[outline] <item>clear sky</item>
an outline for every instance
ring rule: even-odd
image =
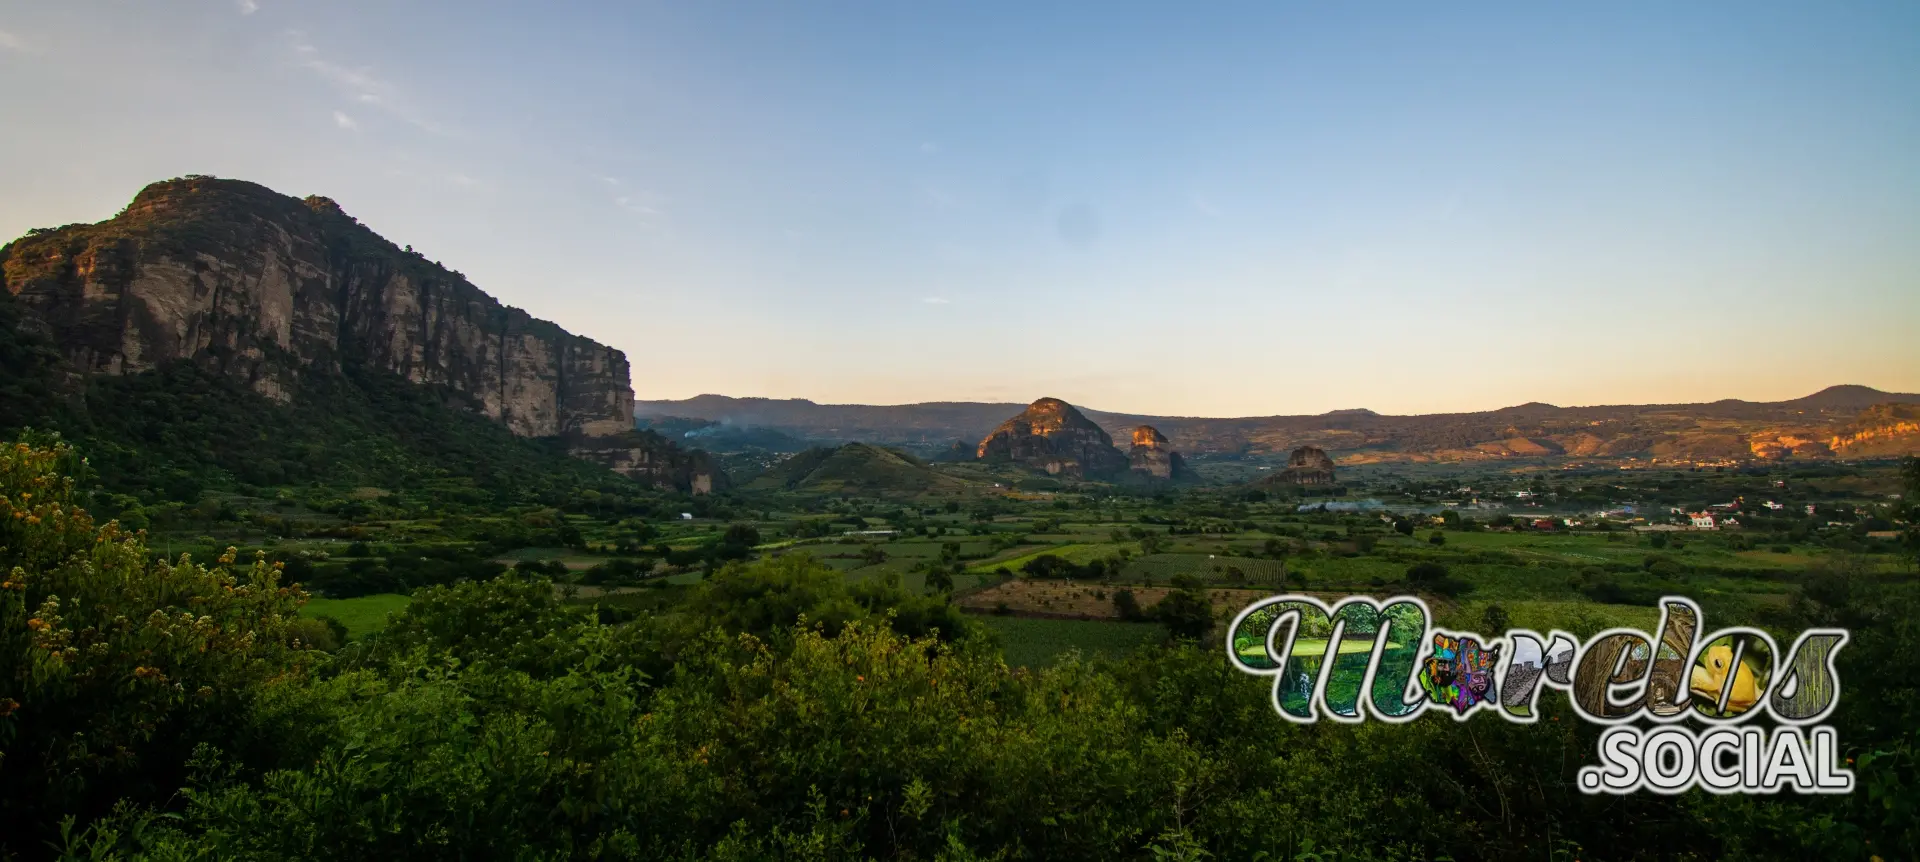
[[[627,351],[640,399],[713,393],[872,403],[1060,397],[1087,407],[1154,414],[1257,415],[1363,407],[1391,413],[1479,410],[1537,400],[1561,405],[1792,398],[1838,382],[1920,392],[1920,2],[1802,2],[1416,3],[491,2],[228,0],[129,3],[8,1],[0,9],[0,234],[110,216],[147,182],[195,172],[253,180],[292,195],[326,194],[378,232],[461,271],[501,300]]]

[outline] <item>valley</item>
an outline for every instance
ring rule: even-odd
[[[1214,420],[1096,412],[1047,396],[1028,404],[833,405],[716,397],[635,404],[625,355],[495,302],[459,275],[374,235],[326,198],[291,199],[249,183],[192,176],[150,186],[113,220],[34,233],[0,250],[0,430],[10,442],[0,462],[0,619],[11,661],[0,701],[8,768],[37,763],[5,792],[4,833],[56,840],[55,813],[83,812],[88,846],[112,854],[137,829],[160,850],[213,847],[238,859],[302,856],[307,838],[281,821],[337,803],[266,788],[325,788],[344,807],[406,797],[379,815],[405,856],[429,840],[444,807],[498,805],[448,840],[468,848],[535,840],[584,859],[621,856],[577,845],[621,833],[632,858],[739,845],[745,858],[785,855],[787,828],[879,847],[1014,846],[1036,834],[1035,856],[1098,857],[1107,846],[1170,848],[1163,801],[1127,795],[1185,762],[1245,812],[1269,808],[1275,779],[1304,799],[1337,782],[1369,788],[1385,767],[1338,752],[1393,751],[1392,780],[1428,782],[1420,752],[1458,742],[1453,722],[1417,721],[1392,738],[1365,727],[1281,727],[1261,686],[1224,668],[1222,627],[1240,609],[1271,594],[1421,596],[1445,629],[1487,632],[1652,628],[1661,596],[1693,596],[1711,617],[1785,636],[1816,621],[1854,626],[1843,729],[1875,745],[1910,746],[1910,728],[1869,714],[1906,709],[1916,591],[1919,397],[1841,386],[1790,402],[1562,408],[1537,403],[1485,413],[1396,417],[1368,412]],[[1343,846],[1473,847],[1470,836],[1395,825],[1406,808],[1543,841],[1542,824],[1584,822],[1583,840],[1738,845],[1740,832],[1593,818],[1561,763],[1593,743],[1553,700],[1547,723],[1488,739],[1475,781],[1546,788],[1513,821],[1479,820],[1444,791],[1392,789],[1262,822],[1258,839],[1222,826],[1207,835],[1230,854],[1269,840],[1309,853],[1296,822]],[[176,800],[196,749],[252,763],[202,796]],[[1877,812],[1773,804],[1767,816],[1805,824],[1835,811],[1873,825]],[[936,793],[957,819],[891,826]],[[146,761],[70,745],[79,724]],[[316,830],[362,850],[388,840]],[[1066,768],[1098,798],[1058,790]],[[750,818],[761,844],[727,845]],[[811,820],[809,793],[840,814]],[[147,781],[129,808],[115,788]],[[1085,810],[1115,819],[1063,828]],[[1287,764],[1280,780],[1248,762]]]

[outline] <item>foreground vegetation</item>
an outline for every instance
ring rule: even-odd
[[[723,562],[692,586],[658,586],[584,602],[530,567],[420,588],[381,631],[351,639],[300,610],[307,596],[266,553],[156,560],[146,539],[86,514],[70,449],[17,445],[0,458],[0,740],[0,843],[10,855],[115,859],[616,858],[1167,859],[1910,858],[1916,846],[1920,594],[1897,566],[1839,552],[1795,576],[1757,579],[1778,600],[1748,605],[1766,626],[1848,625],[1856,636],[1838,658],[1846,693],[1834,721],[1861,780],[1852,797],[1585,797],[1572,786],[1573,769],[1591,760],[1598,728],[1572,719],[1560,697],[1542,699],[1547,719],[1531,726],[1426,718],[1408,725],[1291,725],[1274,715],[1265,686],[1226,667],[1204,615],[1171,645],[1019,669],[1003,658],[1001,635],[955,609],[943,591],[908,588],[897,574],[856,578],[801,549],[754,563]],[[1205,607],[1203,582],[1184,573],[1165,601]],[[1054,577],[1085,576],[1096,555],[1042,566]],[[922,578],[952,570],[933,555]]]

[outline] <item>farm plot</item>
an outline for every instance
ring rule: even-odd
[[[1164,637],[1164,630],[1156,624],[1026,618],[1007,616],[985,618],[984,623],[998,634],[1007,663],[1012,666],[1043,667],[1070,650],[1078,650],[1084,655],[1116,655]]]
[[[1133,582],[1167,583],[1179,575],[1187,575],[1209,582],[1226,581],[1280,585],[1288,572],[1285,564],[1274,560],[1194,554],[1168,554],[1150,555],[1133,560],[1122,570],[1121,579]]]
[[[338,599],[312,598],[300,609],[300,615],[306,617],[330,617],[338,620],[346,627],[349,638],[357,638],[379,631],[385,627],[389,615],[405,608],[411,601],[409,596],[396,594],[375,594],[359,597]]]
[[[1003,567],[1016,572],[1029,562],[1041,556],[1053,555],[1072,563],[1081,564],[1115,553],[1120,546],[1109,544],[1097,544],[1089,543],[1037,547],[1021,546],[1001,555],[971,564],[966,571],[973,573],[987,573]]]

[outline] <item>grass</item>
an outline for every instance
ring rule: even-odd
[[[1472,631],[1491,637],[1505,636],[1505,632],[1483,632],[1482,619],[1486,606],[1497,604],[1508,613],[1510,629],[1528,629],[1543,635],[1553,629],[1569,630],[1583,638],[1606,628],[1625,627],[1653,633],[1658,625],[1661,610],[1653,605],[1616,605],[1577,600],[1553,601],[1485,599],[1475,597],[1454,607],[1435,609],[1436,625],[1443,628]]]
[[[310,617],[327,616],[338,620],[347,627],[349,638],[357,638],[380,631],[386,626],[388,615],[404,609],[410,602],[410,597],[397,594],[376,594],[361,597],[337,599],[313,598],[301,609],[302,616]]]
[[[1007,616],[987,616],[978,618],[999,635],[1007,663],[1014,666],[1038,668],[1050,664],[1064,653],[1077,648],[1084,655],[1116,655],[1162,638],[1165,630],[1156,624],[1023,618]]]
[[[1087,543],[1041,547],[1011,558],[991,559],[974,563],[967,568],[968,573],[989,573],[1003,566],[1012,571],[1018,571],[1029,562],[1042,556],[1053,555],[1072,563],[1083,564],[1110,553],[1119,546]]]

